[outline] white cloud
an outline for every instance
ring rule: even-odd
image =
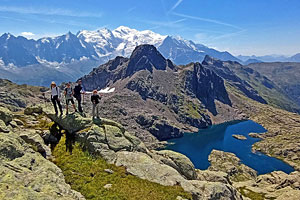
[[[19,35],[21,35],[25,37],[31,37],[35,36],[35,34],[31,32],[23,32]]]
[[[0,6],[0,11],[5,12],[13,12],[23,14],[30,14],[49,15],[57,15],[73,17],[95,17],[99,18],[102,17],[102,13],[100,12],[95,13],[79,11],[74,11],[66,9],[56,8],[41,8],[25,7],[5,6]]]

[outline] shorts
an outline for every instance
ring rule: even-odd
[[[66,99],[66,105],[70,105],[69,104],[70,101],[73,105],[74,103],[73,97],[72,99]]]

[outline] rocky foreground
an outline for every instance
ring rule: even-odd
[[[282,172],[273,172],[269,174],[257,176],[256,171],[242,164],[234,154],[214,150],[209,157],[211,164],[208,170],[197,170],[186,156],[176,152],[164,150],[149,150],[141,140],[128,132],[122,125],[108,119],[95,120],[83,117],[77,113],[61,117],[56,116],[44,108],[38,107],[32,107],[25,109],[25,113],[12,113],[8,110],[1,107],[0,116],[1,127],[0,136],[0,154],[1,158],[0,169],[0,198],[5,199],[28,199],[32,197],[36,199],[85,199],[80,193],[73,190],[65,181],[62,171],[49,160],[55,159],[51,154],[51,149],[46,143],[57,143],[58,139],[55,134],[55,130],[61,129],[67,134],[74,135],[74,142],[80,144],[83,151],[87,151],[96,158],[100,156],[113,165],[126,167],[126,172],[139,178],[167,186],[180,186],[195,199],[245,199],[249,198],[254,199],[300,199],[300,176],[298,171],[294,172],[289,175]],[[49,122],[51,126],[49,132]],[[115,187],[111,185],[106,187]]]

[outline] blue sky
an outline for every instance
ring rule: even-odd
[[[80,30],[94,30],[105,27],[110,29],[114,29],[121,25],[127,26],[139,30],[149,29],[155,32],[165,35],[181,36],[199,43],[222,50],[226,50],[236,55],[240,54],[249,55],[281,54],[290,55],[300,52],[300,0],[125,0],[111,0],[107,1],[99,0],[0,0],[0,33],[10,32],[15,35],[23,35],[30,38],[39,38],[45,36],[53,36],[65,33],[69,31],[75,33]]]

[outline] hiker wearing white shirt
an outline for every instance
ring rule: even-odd
[[[60,110],[60,115],[63,115],[63,112],[62,107],[60,101],[61,96],[60,92],[60,88],[55,85],[57,84],[53,81],[51,84],[50,89],[51,87],[51,100],[53,104],[55,111],[56,115],[58,114],[57,105],[56,105],[57,103]]]

